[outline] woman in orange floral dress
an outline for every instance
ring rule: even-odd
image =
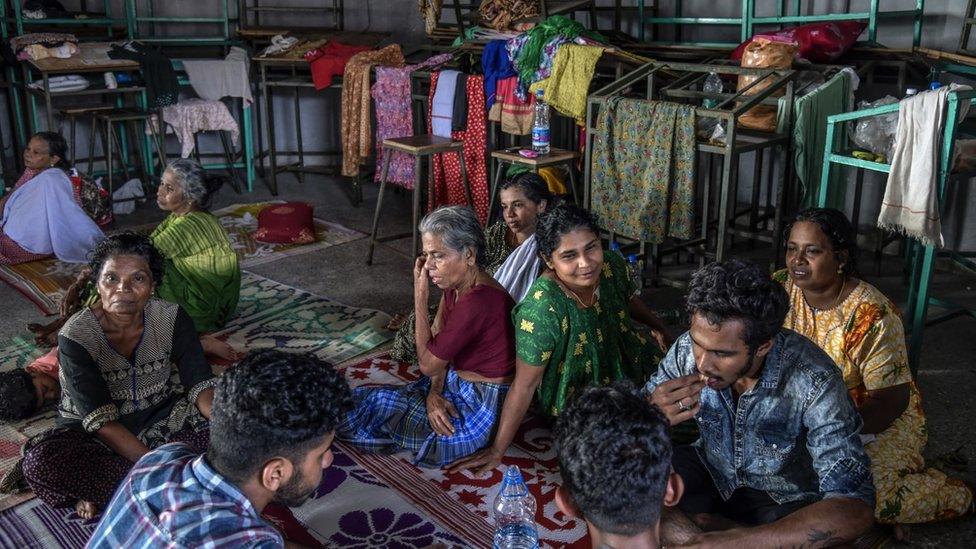
[[[903,325],[897,308],[877,288],[857,278],[857,251],[855,230],[842,212],[831,209],[812,208],[799,213],[787,234],[786,269],[774,275],[785,287],[791,298],[791,309],[784,325],[813,340],[838,364],[864,422],[862,437],[871,460],[877,495],[875,516],[879,522],[896,525],[895,532],[899,538],[907,533],[906,524],[930,522],[955,517],[972,511],[973,493],[964,483],[932,468],[926,468],[922,454],[927,438],[922,402],[908,365]]]

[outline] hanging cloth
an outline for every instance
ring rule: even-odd
[[[462,132],[453,132],[450,137],[463,143],[463,152],[475,210],[481,223],[485,224],[487,218],[488,202],[487,157],[487,127],[484,106],[484,96],[483,79],[482,75],[470,75],[467,80],[466,88],[469,108],[467,129]],[[456,153],[434,155],[433,186],[428,203],[429,209],[448,204],[467,204]],[[429,96],[431,107],[428,112],[428,128],[431,124],[433,99],[440,73],[431,74],[431,89]]]
[[[486,102],[486,108],[490,111],[495,101],[497,82],[502,79],[517,75],[515,71],[506,49],[507,40],[492,40],[486,44],[482,54],[482,67],[484,75]]]
[[[139,63],[141,72],[146,85],[149,105],[154,108],[160,108],[178,103],[179,94],[179,85],[176,73],[172,66],[171,60],[160,52],[143,43],[131,41],[121,45],[113,45],[108,52],[108,57],[112,59],[124,59],[133,60]]]
[[[598,117],[592,168],[592,208],[607,228],[622,235],[655,243],[662,243],[667,236],[685,240],[692,238],[694,221],[695,171],[696,150],[695,135],[695,110],[693,106],[667,102],[651,101],[615,97],[606,102]]]
[[[944,241],[941,230],[938,190],[938,180],[943,130],[946,123],[946,107],[950,91],[970,90],[970,86],[950,85],[903,99],[900,103],[897,127],[889,174],[878,222],[880,228],[915,238],[927,245],[943,247]],[[959,119],[963,119],[968,111],[969,101],[960,102]]]
[[[498,81],[496,99],[489,114],[489,120],[499,122],[503,132],[516,135],[525,135],[530,134],[533,120],[535,99],[530,95],[524,98],[520,98],[517,92],[518,78],[514,76]]]
[[[199,97],[206,100],[219,100],[225,97],[242,98],[245,106],[251,104],[253,100],[249,75],[250,60],[246,51],[239,47],[233,47],[224,59],[211,59],[183,60],[183,66],[192,87]]]
[[[571,44],[563,44],[557,51],[549,77],[530,86],[531,95],[535,97],[537,90],[543,90],[545,101],[558,112],[575,119],[578,125],[585,125],[586,103],[590,85],[596,66],[604,51],[604,47],[586,46]]]
[[[457,82],[461,72],[454,70],[445,70],[440,73],[432,101],[431,121],[432,135],[450,138],[452,131],[451,123]]]
[[[342,86],[341,109],[342,175],[352,177],[358,176],[360,166],[368,157],[372,148],[372,139],[370,89],[370,76],[373,65],[401,66],[405,63],[399,44],[392,44],[379,50],[361,52],[350,58],[346,65]]]
[[[309,63],[315,89],[319,91],[327,88],[332,85],[334,76],[343,76],[348,60],[355,54],[372,49],[368,46],[343,44],[338,42],[330,41],[323,46],[306,52],[304,56]]]

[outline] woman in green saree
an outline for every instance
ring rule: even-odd
[[[504,404],[497,432],[491,446],[454,464],[451,470],[472,469],[479,473],[494,469],[501,461],[534,397],[535,409],[546,416],[557,416],[573,395],[590,385],[604,385],[623,377],[642,384],[653,372],[672,340],[663,324],[636,295],[624,261],[619,253],[602,251],[597,223],[590,213],[574,205],[559,204],[540,218],[537,233],[539,254],[547,267],[513,312],[516,341],[516,375]],[[634,321],[644,324],[651,332],[646,336],[636,327]]]
[[[222,185],[223,179],[209,175],[195,160],[179,159],[169,164],[163,174],[157,193],[157,206],[171,214],[149,235],[152,243],[165,257],[164,275],[156,290],[156,297],[180,305],[192,319],[198,333],[204,334],[221,329],[235,311],[240,294],[241,274],[237,256],[231,246],[226,233],[215,216],[208,212],[213,197]],[[87,306],[99,298],[96,293],[86,291],[88,272],[82,272],[75,283],[68,290],[60,306],[61,319],[66,319],[82,304]],[[232,349],[213,338],[203,336],[201,340],[207,353],[232,358]],[[83,292],[89,295],[83,303],[81,298]],[[57,322],[56,330],[62,322]]]

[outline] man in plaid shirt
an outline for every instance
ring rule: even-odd
[[[158,546],[260,548],[284,547],[282,536],[259,516],[265,506],[272,502],[296,507],[311,496],[333,458],[330,448],[337,423],[352,406],[350,390],[344,379],[329,364],[311,355],[294,355],[271,350],[252,353],[217,380],[213,404],[210,444],[206,455],[195,455],[182,443],[165,444],[140,459],[113,497],[88,547],[154,547]]]

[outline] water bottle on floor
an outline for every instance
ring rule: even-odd
[[[494,534],[493,545],[494,549],[535,549],[539,548],[537,531],[535,522],[536,502],[529,492],[518,466],[510,466],[505,473],[500,490],[494,501],[492,510],[496,529]]]
[[[550,150],[550,116],[549,107],[544,100],[544,94],[543,90],[538,90],[536,94],[536,101],[534,109],[534,116],[532,130],[532,150],[541,155],[549,154]]]

